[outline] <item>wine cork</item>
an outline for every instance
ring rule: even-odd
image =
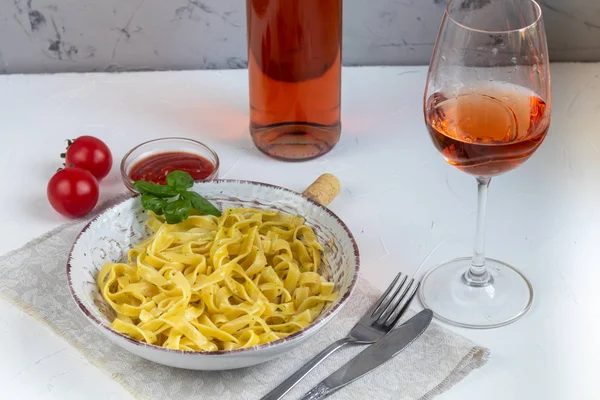
[[[339,179],[335,176],[328,173],[323,174],[304,191],[303,194],[314,201],[325,206],[329,205],[339,193],[341,189],[341,185]]]

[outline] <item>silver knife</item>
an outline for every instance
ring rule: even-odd
[[[431,310],[425,309],[414,316],[406,322],[383,337],[356,356],[316,386],[304,396],[301,400],[319,400],[325,398],[346,385],[360,378],[388,361],[409,345],[423,333],[429,325],[432,319],[433,314]]]

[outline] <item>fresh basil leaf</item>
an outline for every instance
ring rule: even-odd
[[[192,187],[194,183],[193,179],[189,173],[182,171],[177,170],[169,173],[166,178],[167,185],[179,191],[183,191]]]
[[[221,212],[211,203],[199,194],[195,192],[189,191],[180,193],[182,197],[190,201],[193,208],[202,214],[209,215],[217,216],[217,217],[221,216]]]
[[[164,208],[164,213],[165,219],[168,224],[174,224],[182,222],[188,218],[192,207],[191,202],[187,199],[183,199],[181,198],[175,201],[169,202]]]
[[[158,215],[162,215],[164,207],[167,205],[167,201],[163,199],[150,194],[143,194],[141,197],[141,204],[145,210],[149,210],[153,212]]]
[[[158,197],[165,198],[173,197],[178,194],[177,190],[169,186],[165,186],[156,184],[141,180],[133,182],[133,188],[137,191],[142,194],[150,194]]]

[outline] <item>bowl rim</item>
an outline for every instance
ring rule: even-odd
[[[71,275],[73,252],[80,238],[91,226],[97,220],[107,212],[140,195],[138,194],[124,199],[103,210],[90,220],[78,234],[74,241],[68,256],[66,268],[67,280],[70,294],[82,313],[98,327],[109,335],[115,335],[136,346],[162,351],[166,353],[200,356],[213,356],[252,353],[298,340],[304,336],[321,328],[323,323],[329,321],[345,304],[355,289],[359,277],[360,265],[360,256],[357,242],[347,225],[332,211],[327,207],[309,198],[303,194],[287,188],[271,184],[248,180],[217,179],[209,181],[200,181],[195,183],[199,184],[228,183],[256,185],[285,191],[300,196],[335,219],[348,236],[353,246],[354,260],[354,275],[348,289],[339,302],[326,312],[318,316],[309,326],[283,338],[270,342],[249,347],[230,350],[204,351],[181,350],[167,348],[139,341],[113,329],[102,321],[95,317],[83,303],[74,289]]]
[[[220,160],[216,151],[206,144],[197,140],[184,137],[163,137],[161,138],[152,139],[138,144],[125,153],[120,162],[120,171],[122,179],[124,182],[126,187],[132,192],[137,194],[138,192],[133,189],[132,185],[134,181],[129,176],[125,169],[126,162],[133,152],[145,146],[168,141],[186,142],[203,148],[214,158],[209,160],[214,166],[213,172],[205,178],[200,180],[194,180],[195,183],[212,180],[218,176],[220,165]],[[136,161],[142,160],[140,159]]]

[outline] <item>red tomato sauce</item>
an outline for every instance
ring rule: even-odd
[[[194,180],[200,180],[205,179],[212,174],[215,168],[212,162],[201,156],[195,154],[183,152],[165,152],[152,155],[142,159],[133,165],[129,173],[129,177],[134,181],[141,180],[163,185],[166,184],[166,176],[171,172],[177,170],[188,172]]]

